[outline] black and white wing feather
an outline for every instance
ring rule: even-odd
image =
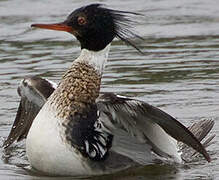
[[[56,87],[56,84],[50,81],[34,76],[30,77],[27,77],[22,80],[18,88],[18,93],[21,98],[19,106],[17,112],[16,117],[8,137],[4,143],[2,147],[6,148],[11,145],[15,140],[19,141],[25,138],[26,138],[33,121],[40,110],[46,101],[47,99],[52,93]]]
[[[178,121],[174,118],[159,109],[152,106],[142,101],[117,96],[111,93],[106,93],[98,98],[97,103],[98,108],[100,112],[100,118],[102,115],[102,122],[105,128],[109,131],[115,133],[120,130],[126,131],[127,138],[135,137],[140,143],[146,143],[151,145],[151,149],[157,154],[163,156],[172,157],[177,159],[176,149],[176,145],[173,139],[180,141],[190,146],[197,151],[203,155],[207,161],[210,161],[210,157],[203,146],[195,136],[184,126]]]
[[[84,157],[88,157],[90,159],[94,161],[100,161],[104,160],[107,156],[108,152],[111,147],[113,137],[110,133],[102,131],[102,127],[99,121],[98,111],[95,103],[93,104],[87,104],[85,108],[84,108],[79,112],[76,113],[72,116],[71,114],[68,118],[68,123],[62,123],[65,128],[65,133],[67,142],[69,143],[81,153]]]

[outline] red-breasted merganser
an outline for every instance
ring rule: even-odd
[[[156,159],[163,158],[168,159],[180,163],[183,161],[177,142],[181,141],[194,149],[203,155],[207,161],[211,160],[200,140],[210,131],[213,125],[213,121],[206,121],[196,124],[194,132],[201,132],[197,137],[188,129],[175,119],[166,113],[142,101],[116,95],[112,93],[100,93],[100,89],[101,79],[105,64],[107,60],[111,42],[116,37],[137,48],[134,44],[127,39],[131,35],[135,35],[130,31],[129,18],[130,12],[120,11],[108,9],[99,4],[92,4],[78,9],[71,13],[64,22],[55,24],[35,24],[31,26],[33,27],[70,32],[79,40],[81,47],[81,54],[64,74],[61,81],[57,86],[53,83],[47,80],[36,77],[25,78],[21,83],[18,89],[21,99],[16,118],[8,138],[3,145],[7,147],[16,140],[20,140],[26,137],[26,150],[28,159],[32,167],[47,174],[53,175],[76,176],[109,174],[132,166],[152,164]],[[212,137],[206,141],[211,141]]]

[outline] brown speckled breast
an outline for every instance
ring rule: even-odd
[[[82,112],[84,108],[86,108],[87,104],[94,104],[97,97],[98,97],[100,88],[101,78],[101,77],[95,69],[91,66],[82,62],[76,62],[78,63],[73,63],[73,64],[69,70],[63,75],[61,82],[58,86],[58,87],[48,100],[51,102],[52,106],[56,108],[57,116],[60,118],[65,119],[69,117],[70,115],[72,116],[77,112]]]

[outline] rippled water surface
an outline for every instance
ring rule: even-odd
[[[144,0],[130,1],[102,0],[98,2],[104,3],[112,8],[137,12],[144,14],[135,30],[144,37],[143,41],[138,43],[145,55],[140,55],[134,48],[125,46],[121,41],[115,40],[112,45],[108,63],[102,81],[102,91],[113,92],[123,95],[134,97],[145,101],[166,111],[186,125],[207,118],[214,119],[216,123],[212,132],[218,134],[219,130],[219,26],[219,1],[213,0],[161,0]],[[25,75],[38,75],[59,82],[61,76],[66,69],[79,54],[80,50],[78,42],[69,34],[61,32],[55,32],[30,28],[30,24],[38,22],[56,22],[64,20],[67,14],[76,8],[87,4],[92,1],[48,0],[41,1],[27,0],[0,0],[0,100],[1,104],[0,113],[0,146],[8,134],[15,116],[19,100],[16,90],[19,82]],[[97,179],[219,179],[219,135],[216,139],[217,142],[208,148],[213,159],[211,163],[207,163],[204,159],[182,166],[176,167],[164,165],[156,165],[148,166],[142,169],[114,175],[109,177],[93,178]],[[24,143],[17,143],[6,151],[0,148],[1,159],[0,164],[0,179],[45,179],[37,173],[27,171],[28,162],[25,153]],[[58,179],[53,177],[47,179]]]

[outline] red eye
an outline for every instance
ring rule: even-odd
[[[86,17],[79,16],[77,20],[78,20],[78,24],[81,25],[83,25],[87,23],[86,19],[84,18]]]

